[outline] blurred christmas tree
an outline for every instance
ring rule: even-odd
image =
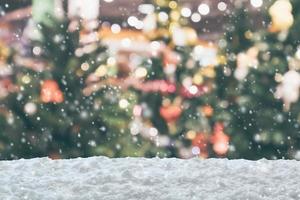
[[[192,11],[188,8],[180,7],[178,1],[170,0],[156,0],[154,3],[154,12],[149,12],[144,21],[144,31],[151,41],[151,57],[135,70],[134,75],[142,81],[136,88],[139,92],[139,103],[134,109],[135,119],[133,120],[131,130],[132,134],[140,134],[151,139],[159,146],[165,146],[166,150],[165,155],[160,156],[174,156],[187,158],[198,155],[205,158],[209,156],[218,155],[220,156],[225,155],[228,149],[228,137],[223,131],[223,125],[213,120],[214,111],[211,105],[215,99],[212,92],[214,87],[215,70],[212,61],[214,57],[209,60],[209,55],[204,56],[203,54],[209,52],[209,48],[207,48],[198,39],[197,32],[189,25],[189,18]]]
[[[226,130],[231,136],[232,151],[229,154],[230,157],[239,158],[258,159],[263,157],[270,158],[293,158],[299,156],[300,141],[299,134],[300,129],[299,124],[299,112],[300,107],[298,99],[299,95],[300,77],[299,71],[300,57],[299,44],[300,14],[299,10],[300,6],[300,1],[278,0],[261,8],[263,15],[260,25],[242,3],[240,4],[237,13],[231,16],[232,24],[228,29],[225,40],[221,40],[220,45],[223,51],[223,55],[227,58],[227,62],[218,70],[217,77],[217,95],[222,101],[218,104],[223,106],[223,121],[226,126]],[[257,32],[251,28],[255,24],[263,29]]]
[[[96,21],[88,22],[81,19],[74,19],[70,20],[62,16],[58,18],[49,13],[46,20],[36,21],[40,22],[29,30],[30,36],[36,38],[29,42],[31,51],[24,54],[24,50],[20,49],[14,57],[14,72],[12,78],[14,86],[17,90],[1,100],[1,129],[5,130],[1,134],[0,159],[6,159],[25,158],[41,156],[49,156],[55,158],[83,157],[95,155],[118,156],[142,156],[149,151],[149,142],[142,143],[133,140],[132,136],[126,131],[131,115],[131,106],[136,98],[131,91],[121,91],[118,87],[105,84],[105,80],[118,77],[118,70],[115,59],[109,56],[106,50],[99,41],[97,32],[90,28]]]

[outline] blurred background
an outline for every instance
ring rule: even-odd
[[[299,98],[300,76],[300,1],[296,0],[137,0],[42,0],[0,0],[0,159],[15,159],[47,156],[53,159],[96,156],[101,155],[112,157],[139,156],[147,157],[212,158],[210,157],[257,159],[263,158],[274,159],[300,159],[300,109]]]

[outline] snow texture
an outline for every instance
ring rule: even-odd
[[[76,199],[89,200],[93,199],[114,200],[138,199],[147,200],[183,200],[187,199],[216,200],[245,200],[276,199],[281,200],[300,199],[300,162],[283,160],[272,161],[264,160],[255,161],[239,160],[215,159],[202,160],[198,159],[183,160],[177,159],[165,159],[125,158],[111,159],[104,157],[93,157],[68,160],[51,160],[47,158],[40,158],[28,160],[0,161],[0,200],[6,200],[25,199],[36,200],[47,199],[45,200]]]

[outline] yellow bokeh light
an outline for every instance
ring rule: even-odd
[[[121,99],[119,102],[119,107],[123,109],[125,109],[129,106],[129,102],[125,99]]]
[[[88,71],[90,67],[88,63],[84,62],[86,63],[84,63],[81,65],[81,69],[84,71]]]
[[[165,0],[156,0],[156,4],[159,6],[166,6],[167,5],[167,1]]]
[[[96,69],[95,74],[96,76],[101,77],[105,76],[107,73],[107,67],[105,65],[101,65]]]
[[[107,60],[107,65],[112,66],[116,65],[116,59],[113,57],[109,57]]]
[[[31,80],[31,79],[28,75],[24,75],[22,78],[22,82],[26,84],[29,84]]]
[[[193,78],[193,83],[198,85],[203,83],[203,76],[200,74],[196,74]]]
[[[171,1],[169,2],[169,6],[172,10],[173,9],[177,8],[177,2],[173,1]]]
[[[147,74],[147,70],[145,68],[141,67],[140,67],[136,69],[135,72],[135,76],[138,78],[144,78]]]
[[[175,11],[175,10],[171,12],[170,15],[172,20],[174,21],[178,21],[180,18],[180,12],[179,11]]]
[[[196,136],[197,133],[195,131],[191,130],[186,133],[186,138],[190,140],[193,140]]]

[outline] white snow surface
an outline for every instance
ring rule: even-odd
[[[283,160],[272,161],[266,160],[253,161],[241,160],[213,159],[202,160],[198,159],[183,160],[172,158],[165,159],[123,158],[112,159],[104,157],[93,157],[65,160],[53,160],[46,158],[39,158],[26,160],[0,161],[0,200],[16,200],[20,199],[37,200],[78,200],[90,200],[94,199],[105,200],[125,200],[129,199],[146,200],[183,200],[187,199],[208,200],[245,200],[276,199],[281,200],[300,199],[300,162]]]

